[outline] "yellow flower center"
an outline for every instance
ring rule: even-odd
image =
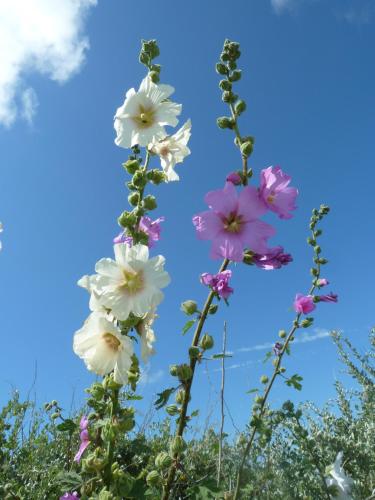
[[[242,216],[235,213],[231,213],[228,217],[224,219],[224,229],[229,232],[234,233],[239,233],[241,229],[242,223]]]
[[[102,337],[107,347],[111,350],[115,352],[117,352],[118,351],[121,344],[121,343],[118,338],[114,335],[108,332],[107,332],[103,334]]]
[[[144,107],[144,106],[140,104],[138,110],[138,114],[133,117],[133,121],[141,128],[148,128],[154,124],[155,120],[155,111],[152,107]]]
[[[268,195],[267,200],[267,202],[271,204],[274,202],[276,196],[274,192],[272,192]]]
[[[127,270],[123,270],[123,274],[124,280],[121,286],[121,288],[125,290],[128,294],[133,295],[143,289],[144,284],[143,271],[136,272],[132,272]]]

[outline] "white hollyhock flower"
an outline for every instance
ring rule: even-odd
[[[101,305],[110,310],[114,317],[124,322],[131,313],[139,317],[144,315],[159,304],[165,296],[160,289],[168,285],[170,281],[169,275],[164,269],[165,258],[160,255],[149,259],[149,250],[146,245],[138,244],[131,247],[126,244],[116,244],[114,248],[115,260],[104,258],[97,262],[95,269],[97,274],[89,277],[89,287],[98,294]]]
[[[342,466],[343,453],[342,451],[337,454],[335,462],[330,466],[329,473],[330,477],[326,479],[327,486],[335,486],[338,490],[338,494],[332,498],[339,500],[352,500],[350,492],[353,482],[352,478],[346,475],[344,470]]]
[[[97,279],[96,275],[89,276],[85,275],[76,283],[81,287],[87,290],[90,294],[89,308],[93,312],[100,312],[104,314],[108,312],[102,303],[99,295],[95,290],[94,285]]]
[[[149,357],[155,353],[155,350],[153,346],[156,340],[156,338],[152,325],[156,317],[155,308],[145,315],[145,316],[136,328],[140,336],[141,344],[141,354],[142,360],[147,364]]]
[[[101,314],[93,312],[88,318],[81,329],[76,332],[74,336],[73,347],[74,352],[83,360],[90,371],[102,376],[114,371],[114,381],[120,384],[126,384],[128,379],[127,372],[131,365],[131,357],[133,353],[133,345],[131,339],[122,335],[120,331],[114,324]]]
[[[187,146],[187,144],[191,135],[191,122],[189,119],[176,133],[160,141],[155,141],[148,147],[152,152],[160,156],[161,165],[166,175],[167,181],[176,181],[180,179],[174,169],[175,165],[182,162],[186,156],[190,154],[190,150]]]
[[[174,91],[172,86],[162,84],[158,85],[152,82],[150,78],[146,76],[143,80],[137,93],[133,87],[128,91],[123,105],[117,109],[114,119],[114,126],[117,136],[115,140],[116,145],[126,148],[129,148],[137,144],[141,146],[146,146],[154,140],[158,140],[162,139],[167,135],[164,128],[167,125],[175,127],[178,122],[177,116],[181,113],[181,105],[167,100]]]

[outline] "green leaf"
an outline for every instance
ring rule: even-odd
[[[160,393],[157,394],[158,397],[154,404],[157,410],[161,409],[161,408],[167,404],[170,397],[176,390],[177,389],[176,387],[172,387],[165,390]]]
[[[66,431],[72,433],[76,430],[78,429],[78,425],[72,420],[71,419],[67,419],[65,420],[56,426],[56,429],[59,431],[64,432]]]
[[[211,359],[217,359],[230,358],[234,357],[232,355],[221,353],[217,354],[212,355]]]
[[[303,379],[304,378],[297,374],[295,374],[287,380],[284,382],[290,387],[294,387],[295,389],[300,391],[302,388],[302,384],[300,383]]]
[[[81,476],[75,472],[71,471],[72,472],[62,472],[57,475],[56,480],[60,487],[62,492],[78,490],[81,486],[83,483]]]
[[[131,401],[138,400],[142,400],[143,398],[143,396],[134,394],[127,394],[126,397],[127,400]]]
[[[190,416],[192,417],[195,417],[199,415],[199,410],[195,410],[195,412],[194,410]]]
[[[270,351],[268,351],[265,356],[263,360],[263,363],[266,363],[272,356],[272,352]]]
[[[258,392],[260,390],[257,388],[253,388],[246,392],[246,394],[250,394]]]
[[[182,330],[183,335],[184,335],[189,331],[196,321],[194,318],[193,320],[189,320],[184,326]]]

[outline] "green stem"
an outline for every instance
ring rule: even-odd
[[[241,145],[242,139],[239,129],[237,121],[237,116],[235,112],[234,107],[232,103],[229,104],[229,105],[234,123],[233,128],[234,131],[237,139],[239,150]],[[248,184],[248,173],[247,156],[246,156],[241,153],[242,160],[243,180],[243,184],[246,185]]]
[[[287,336],[286,340],[280,352],[271,378],[266,388],[260,405],[259,414],[260,419],[264,417],[265,409],[269,394],[278,375],[280,375],[280,367],[282,359],[297,328],[299,328],[299,320],[302,313],[298,313],[295,318],[293,325]],[[245,464],[250,452],[257,432],[257,428],[253,427],[249,440],[245,448],[240,464],[237,475],[236,485],[233,500],[237,500],[239,497],[240,489],[242,481],[243,471]],[[313,283],[307,295],[312,295],[317,286],[316,283],[320,275],[320,265],[318,262],[317,267],[317,274],[314,278]]]
[[[107,486],[110,487],[112,479],[112,467],[114,455],[114,451],[115,439],[109,439],[107,447],[107,460],[108,460],[105,471],[105,481]],[[110,417],[111,424],[113,424],[113,418],[116,414],[118,410],[119,402],[119,389],[114,389],[113,394],[111,398],[112,402]]]
[[[187,413],[193,381],[197,360],[195,357],[190,360],[190,367],[192,371],[192,376],[184,385],[184,398],[182,403],[179,421],[175,434],[176,437],[182,437],[187,423]],[[210,306],[215,296],[215,292],[211,291],[208,295],[198,322],[191,345],[193,347],[197,347],[199,342],[201,333],[207,317]],[[178,454],[174,453],[174,461],[169,469],[166,482],[163,488],[163,493],[162,500],[168,500],[170,497],[171,488],[175,477],[176,469],[178,458]],[[225,258],[218,272],[222,272],[229,266],[229,260]]]

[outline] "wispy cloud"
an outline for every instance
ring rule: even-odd
[[[146,385],[153,384],[158,382],[163,378],[165,374],[164,370],[160,369],[159,369],[154,372],[152,372],[148,366],[146,368],[142,369],[141,370],[140,382],[141,384]]]
[[[98,0],[1,0],[0,5],[0,59],[1,63],[0,80],[0,124],[7,126],[12,125],[17,117],[21,117],[30,123],[35,113],[38,101],[34,90],[27,85],[27,76],[34,71],[58,83],[64,83],[74,74],[79,71],[84,61],[86,52],[89,46],[87,37],[82,34],[82,30],[86,14],[91,6],[95,6]]]
[[[284,11],[292,11],[296,8],[298,4],[298,0],[271,0],[271,4],[276,13],[280,13]]]
[[[295,337],[293,344],[305,343],[312,342],[326,338],[330,337],[330,332],[326,330],[322,329],[315,329],[313,334],[311,334],[304,332]],[[236,352],[249,352],[267,350],[271,349],[275,343],[266,342],[268,343],[259,344],[248,347],[239,348]]]
[[[337,12],[338,17],[351,24],[359,25],[363,25],[371,23],[375,15],[375,2],[372,0],[358,0],[355,4],[351,3],[346,6],[347,7],[343,6],[340,10],[338,7]]]

